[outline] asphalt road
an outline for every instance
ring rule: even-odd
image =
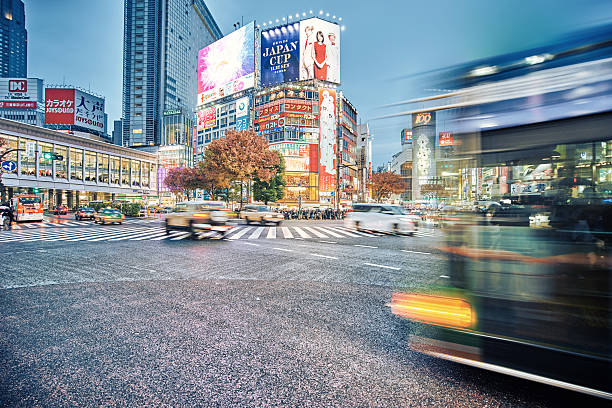
[[[447,262],[435,247],[442,237],[435,231],[409,237],[351,233],[335,221],[284,223],[292,238],[279,229],[253,227],[237,238],[192,240],[158,234],[157,222],[136,221],[114,226],[68,223],[65,217],[57,222],[0,233],[0,404],[4,406],[288,406],[389,407],[420,406],[539,406],[594,405],[602,402],[573,393],[428,357],[408,350],[406,340],[412,325],[393,316],[387,305],[394,290],[418,288],[444,278]]]

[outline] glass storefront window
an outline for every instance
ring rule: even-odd
[[[17,149],[18,147],[18,138],[16,137],[5,135],[1,135],[0,137],[1,137],[7,141],[6,150]],[[8,160],[13,161],[17,163],[17,151],[6,154],[3,158],[3,160]],[[15,168],[15,170],[11,172],[7,172],[10,174],[17,174],[17,168]]]
[[[157,185],[158,167],[154,164],[151,165],[150,182],[150,187],[153,189],[157,189]]]
[[[53,145],[49,143],[39,142],[39,147],[40,153],[38,161],[39,161],[39,176],[48,177],[52,177],[53,171],[53,160],[44,158],[44,153],[53,153]]]
[[[55,153],[63,157],[63,159],[55,161],[55,178],[66,179],[67,177],[67,164],[68,160],[67,153],[67,147],[58,145],[55,145]]]
[[[121,161],[121,183],[124,185],[130,185],[130,161],[131,160],[122,158]]]
[[[83,180],[83,160],[84,156],[83,154],[83,150],[81,149],[70,148],[70,169],[71,179],[76,180]]]
[[[145,187],[149,187],[149,181],[150,163],[148,162],[143,162],[142,165],[142,186]]]
[[[111,156],[110,161],[110,183],[112,184],[119,185],[120,183],[120,158],[118,157]]]
[[[27,157],[25,153],[26,146],[26,142],[32,142],[36,143],[36,141],[24,138],[21,138],[20,144],[19,148],[23,150],[21,153],[21,175],[27,175],[36,176],[36,157]]]
[[[87,151],[85,153],[85,181],[96,181],[96,153]]]
[[[140,186],[141,181],[140,179],[141,173],[140,164],[141,162],[137,160],[132,160],[131,166],[132,170],[132,186]]]
[[[98,181],[104,183],[109,183],[109,155],[105,154],[100,154],[99,152],[98,157]]]

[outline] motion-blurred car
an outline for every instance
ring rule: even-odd
[[[269,207],[264,205],[247,205],[241,214],[241,218],[245,219],[247,224],[255,223],[259,223],[263,225],[268,223],[272,223],[276,225],[276,226],[280,225],[284,217],[282,214],[272,211],[271,211]]]
[[[110,208],[106,208],[100,210],[94,217],[94,223],[99,223],[103,224],[112,223],[116,223],[121,224],[125,218],[123,214],[117,209]]]
[[[192,236],[198,233],[206,231],[216,231],[218,234],[223,235],[235,226],[231,223],[235,218],[235,214],[226,208],[225,203],[220,201],[188,201],[179,203],[175,207],[173,212],[167,215],[165,221],[165,226],[167,235],[173,230],[186,231],[191,232]]]
[[[66,206],[62,205],[59,205],[55,207],[53,212],[57,215],[65,215],[68,213],[68,209]]]
[[[80,207],[75,213],[75,219],[79,221],[86,219],[94,220],[96,213],[95,209],[88,207]]]
[[[407,213],[402,207],[393,205],[375,204],[363,203],[365,204],[355,204],[351,213],[347,214],[345,221],[345,226],[359,230],[368,230],[388,233],[412,235],[416,232],[416,226]]]

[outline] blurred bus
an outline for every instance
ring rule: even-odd
[[[477,202],[486,197],[486,208],[463,215],[446,228],[446,241],[441,249],[449,256],[449,270],[433,285],[414,292],[395,292],[392,301],[392,312],[413,322],[409,346],[414,350],[445,359],[605,398],[612,397],[612,26],[604,26],[582,33],[551,47],[499,57],[454,69],[446,86],[457,90],[437,98],[430,109],[444,111],[451,118],[457,144],[454,153],[460,165],[458,188],[465,195],[462,200]]]
[[[31,194],[17,194],[11,200],[11,205],[14,210],[14,217],[16,222],[29,221],[43,221],[43,207],[41,198],[37,195]]]

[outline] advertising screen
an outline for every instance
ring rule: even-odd
[[[204,104],[255,86],[255,66],[254,21],[237,30],[199,51],[198,56],[198,104]]]
[[[454,143],[453,137],[453,133],[451,132],[439,132],[438,142],[438,146],[452,146]]]
[[[286,171],[311,172],[318,172],[318,147],[316,144],[300,143],[288,143],[284,142],[271,145],[269,149],[279,151],[284,158],[286,167]]]
[[[104,132],[104,99],[92,95],[77,89],[67,88],[47,88],[45,91],[45,124],[71,125],[75,125],[100,132]]]
[[[261,80],[263,86],[267,86],[285,82],[299,81],[300,41],[300,24],[298,22],[291,24],[261,32]]]
[[[340,84],[340,28],[338,24],[332,23],[316,18],[311,18],[300,22],[300,73],[299,80],[317,79]]]
[[[319,144],[320,158],[320,192],[331,192],[335,191],[336,181],[336,134],[337,128],[336,105],[336,91],[332,89],[327,89],[323,88],[319,90],[320,112],[320,140]]]
[[[198,122],[197,129],[199,130],[211,128],[216,125],[217,117],[217,108],[218,107],[214,106],[198,111]]]

